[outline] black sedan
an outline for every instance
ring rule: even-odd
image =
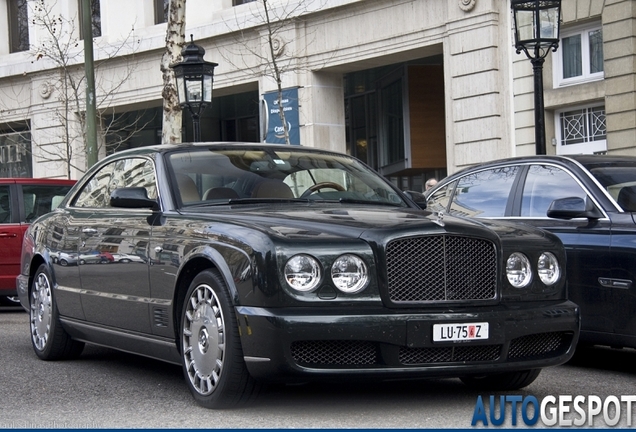
[[[636,347],[636,228],[635,220],[636,204],[636,158],[624,156],[581,155],[568,157],[546,156],[514,158],[475,166],[457,173],[445,179],[427,194],[429,209],[480,218],[522,222],[551,231],[560,237],[566,247],[569,298],[581,307],[581,343],[620,347]]]
[[[22,305],[30,312],[30,333],[35,354],[45,360],[79,357],[85,342],[102,345],[182,365],[192,395],[203,407],[220,408],[244,403],[256,395],[263,382],[357,379],[398,379],[437,376],[460,377],[465,383],[486,388],[515,389],[531,384],[542,368],[563,363],[571,357],[578,338],[579,308],[566,298],[564,274],[565,251],[557,236],[534,228],[510,223],[486,223],[425,212],[411,198],[354,158],[335,153],[296,146],[216,143],[150,147],[117,153],[99,162],[77,183],[57,210],[34,222],[25,236],[18,290]],[[148,258],[141,264],[54,266],[51,257],[57,250],[82,254],[93,251],[114,255],[125,253]]]

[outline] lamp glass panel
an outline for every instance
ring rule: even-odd
[[[516,22],[517,26],[516,30],[517,34],[517,41],[523,41],[527,40],[534,39],[533,22],[534,24],[534,11],[517,10],[516,13]]]
[[[203,78],[203,101],[208,103],[211,102],[212,98],[212,84],[213,80],[211,75],[204,75]]]
[[[186,98],[186,94],[184,84],[184,78],[182,77],[176,77],[177,86],[177,92],[180,105],[187,102]]]
[[[196,77],[192,78],[187,77],[185,82],[187,94],[187,102],[202,102],[202,92],[203,92],[201,79],[197,79]]]
[[[539,37],[542,39],[558,39],[559,17],[559,9],[555,7],[541,10],[539,14],[540,24],[540,33]]]

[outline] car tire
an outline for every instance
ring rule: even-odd
[[[219,409],[245,405],[256,397],[260,390],[260,384],[251,377],[245,364],[234,309],[226,285],[218,272],[214,270],[204,270],[193,279],[186,294],[181,315],[180,335],[182,362],[185,379],[193,396],[198,403],[206,408]]]
[[[86,261],[82,259],[80,259],[79,262],[80,265],[85,265],[86,263]]]
[[[497,390],[501,391],[508,390],[515,390],[520,389],[529,385],[539,376],[541,369],[531,369],[522,371],[508,372],[496,374],[484,375],[479,375],[465,376],[460,378],[463,383],[472,388],[483,390]]]
[[[64,259],[60,259],[62,260],[59,260],[59,264],[62,266],[68,266],[68,261]]]
[[[59,319],[59,314],[55,300],[50,273],[46,265],[42,263],[37,270],[34,276],[30,292],[30,328],[32,345],[37,356],[43,360],[58,360],[78,358],[84,347],[84,343],[73,340],[63,328]]]

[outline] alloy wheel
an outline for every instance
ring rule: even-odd
[[[32,339],[35,347],[39,350],[43,350],[46,346],[50,334],[52,318],[52,302],[51,287],[49,279],[45,273],[38,273],[36,277],[31,295],[32,299],[30,307],[30,318]]]
[[[218,297],[212,288],[206,284],[201,284],[194,290],[188,299],[184,319],[182,343],[183,353],[187,374],[195,390],[202,395],[211,394],[216,388],[223,372],[225,355],[225,320]]]

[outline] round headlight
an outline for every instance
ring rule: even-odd
[[[316,259],[308,255],[302,254],[294,256],[287,261],[284,270],[284,275],[287,282],[290,287],[298,291],[305,292],[311,291],[317,287],[321,278],[321,274],[320,265]]]
[[[538,263],[538,272],[540,280],[546,285],[550,286],[556,283],[560,278],[560,274],[561,272],[558,261],[554,254],[547,252],[543,252],[539,258]]]
[[[506,263],[506,272],[508,280],[513,287],[517,288],[523,288],[530,284],[532,277],[532,271],[529,259],[522,253],[514,252],[516,253],[511,254]]]
[[[337,289],[345,293],[355,293],[361,290],[366,286],[368,279],[368,274],[366,265],[362,259],[354,255],[348,254],[339,256],[331,267],[331,277]]]

